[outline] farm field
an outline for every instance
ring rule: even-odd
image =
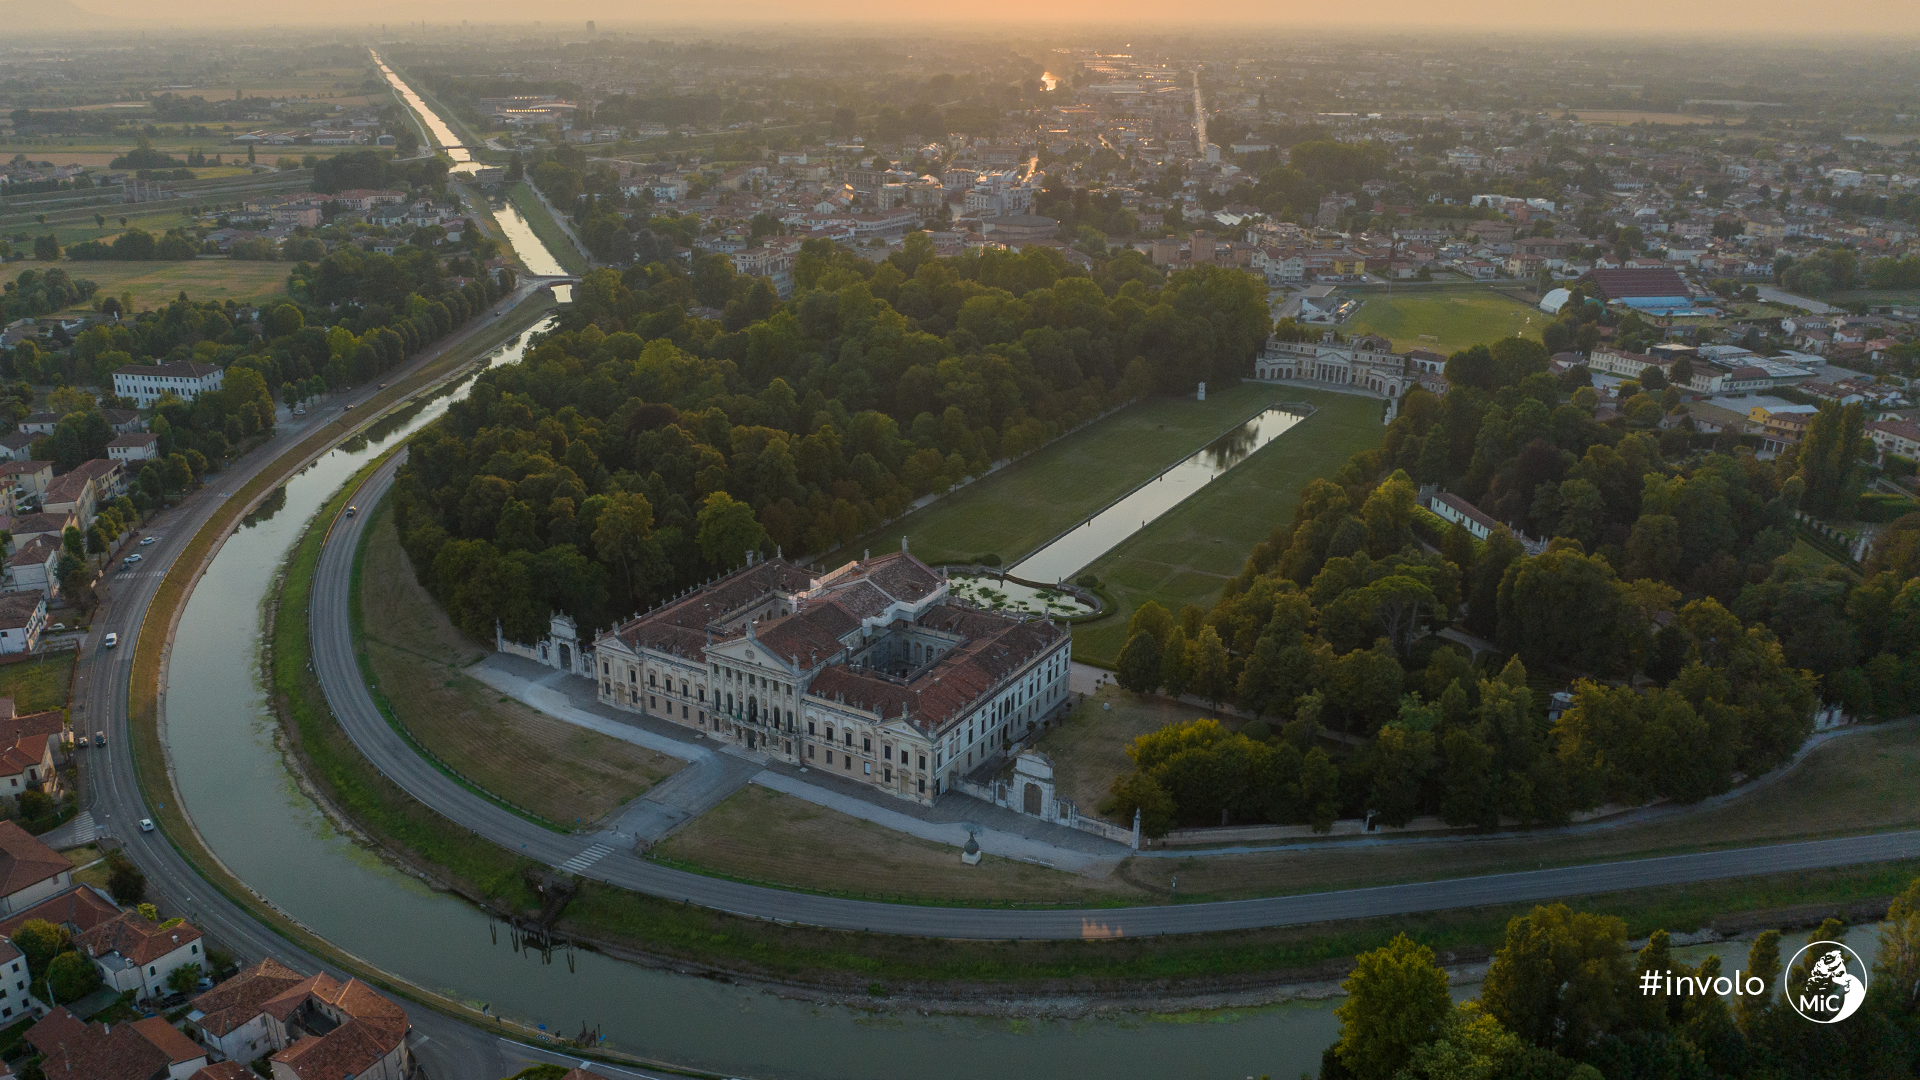
[[[461,671],[487,653],[460,634],[417,580],[397,536],[389,510],[383,503],[360,556],[356,624],[366,665],[384,700],[417,742],[481,789],[557,824],[584,828],[678,770],[678,760],[554,719],[506,698]]]
[[[0,140],[0,161],[22,154],[34,162],[50,162],[56,165],[81,165],[103,170],[109,168],[111,161],[135,147],[132,138],[116,139],[50,136]],[[197,178],[219,177],[245,171],[246,145],[231,143],[232,136],[251,130],[250,126],[226,125],[231,131],[215,130],[211,134],[194,136],[162,135],[151,139],[153,148],[183,161],[187,154],[196,148],[209,157],[219,154],[224,165],[192,169]],[[371,149],[366,146],[263,146],[255,149],[260,163],[270,164],[283,155],[298,159],[309,154],[324,158],[340,153]]]
[[[1074,657],[1109,666],[1117,660],[1131,615],[1138,605],[1150,599],[1175,612],[1188,603],[1208,604],[1216,597],[1224,581],[1242,570],[1247,553],[1276,527],[1288,525],[1300,488],[1311,478],[1331,475],[1355,452],[1378,445],[1384,403],[1377,399],[1290,387],[1279,388],[1288,399],[1309,401],[1319,407],[1317,412],[1173,509],[1151,522],[1087,568],[1116,603],[1112,615],[1074,627]]]
[[[76,280],[93,280],[102,292],[116,296],[130,291],[136,309],[148,309],[166,304],[184,290],[191,299],[258,303],[284,294],[289,264],[278,262],[255,262],[218,258],[173,262],[61,261],[51,264],[32,261],[13,262],[0,267],[0,282],[12,282],[24,271],[58,266]]]
[[[1249,383],[1212,393],[1204,403],[1188,398],[1157,397],[1135,404],[1060,439],[1013,464],[899,520],[824,559],[832,566],[858,556],[863,547],[892,551],[905,534],[914,553],[928,563],[971,560],[974,555],[997,554],[1007,566],[1272,403],[1299,397],[1295,389]]]
[[[1409,292],[1395,296],[1369,295],[1342,331],[1354,333],[1373,333],[1391,340],[1396,350],[1419,348],[1448,353],[1519,332],[1537,340],[1548,318],[1534,307],[1482,287],[1468,289]]]

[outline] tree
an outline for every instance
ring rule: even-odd
[[[167,985],[174,993],[184,995],[192,991],[202,975],[202,969],[198,963],[189,963],[174,969],[167,978]]]
[[[1433,950],[1399,933],[1388,945],[1359,955],[1354,970],[1341,985],[1347,996],[1336,1011],[1341,1021],[1341,1035],[1334,1051],[1342,1065],[1358,1080],[1391,1080],[1411,1060],[1414,1050],[1440,1036],[1453,1008],[1447,989],[1449,976],[1435,963]]]
[[[123,852],[116,851],[109,854],[107,858],[109,869],[109,890],[117,903],[126,906],[138,904],[144,899],[146,884],[144,875]]]
[[[724,491],[716,491],[707,496],[697,517],[697,533],[699,548],[709,565],[729,569],[765,546],[768,538],[765,528],[755,519],[751,507],[735,500]]]
[[[71,937],[64,927],[39,919],[31,919],[21,925],[13,934],[12,941],[26,957],[31,975],[36,980],[43,975],[52,959],[70,947]]]
[[[1878,954],[1875,960],[1872,985],[1886,995],[1895,1011],[1910,1018],[1920,1008],[1920,878],[1916,878],[1891,904],[1880,929]]]
[[[184,494],[193,483],[195,475],[188,457],[182,453],[175,453],[168,456],[165,460],[163,477],[164,481],[164,490]]]
[[[1159,643],[1151,632],[1142,631],[1133,634],[1124,646],[1117,663],[1116,680],[1123,688],[1138,694],[1148,694],[1160,686],[1161,655]]]
[[[1164,648],[1174,626],[1172,615],[1164,607],[1150,600],[1143,603],[1134,613],[1129,623],[1128,632],[1129,640],[1138,633],[1145,632],[1151,634],[1160,650]],[[1920,522],[1920,515],[1916,515],[1916,520]]]
[[[592,537],[596,553],[619,570],[627,595],[634,594],[634,567],[645,555],[647,542],[653,526],[653,509],[645,496],[629,493],[615,493],[610,495],[597,520]],[[703,546],[705,538],[703,525]]]
[[[61,247],[56,236],[48,233],[35,239],[33,248],[35,260],[48,262],[60,260]]]
[[[1133,772],[1115,778],[1111,783],[1109,798],[1102,803],[1101,812],[1124,821],[1131,821],[1136,811],[1140,815],[1141,831],[1144,836],[1158,838],[1170,831],[1177,819],[1177,808],[1174,800],[1155,777],[1144,772]]]
[[[62,532],[62,549],[64,553],[79,559],[85,556],[85,541],[84,534],[77,526],[69,525]]]
[[[1191,689],[1216,707],[1231,697],[1233,689],[1227,650],[1218,633],[1212,625],[1201,627],[1198,635],[1188,648],[1188,680]]]
[[[1176,626],[1169,636],[1162,651],[1160,676],[1159,681],[1170,697],[1179,698],[1189,690],[1189,666],[1191,655],[1188,638],[1184,629]]]
[[[91,959],[77,951],[70,950],[55,957],[49,965],[45,982],[51,994],[50,1001],[55,1004],[72,1003],[97,990],[103,981],[103,976]]]
[[[1508,1029],[1540,1046],[1576,1057],[1609,1028],[1623,1012],[1619,996],[1631,973],[1623,919],[1573,911],[1563,904],[1538,907],[1509,921],[1504,941],[1488,969],[1481,999],[1488,1011]]]

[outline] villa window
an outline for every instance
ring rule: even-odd
[[[927,767],[926,757],[923,753],[918,756],[918,768],[924,771]]]
[[[807,725],[807,733],[810,735],[816,735],[816,726],[815,722],[810,720]]]
[[[892,760],[892,747],[887,744],[883,744],[883,758],[886,760]]]
[[[816,754],[815,752],[817,748],[814,744],[809,744],[807,748],[807,755],[809,759],[815,758]]]

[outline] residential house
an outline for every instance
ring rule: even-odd
[[[414,1068],[406,1037],[410,1027],[403,1009],[354,978],[342,982],[325,973],[304,977],[272,959],[266,959],[197,998],[187,1020],[189,1032],[201,1045],[216,1049],[231,1060],[252,1061],[269,1052],[273,1080],[406,1080]]]
[[[37,919],[64,927],[75,936],[122,914],[120,910],[105,893],[91,886],[76,884],[63,891],[0,920],[0,937],[11,938],[24,923]],[[6,975],[6,969],[0,966],[0,976]]]
[[[50,897],[71,885],[72,864],[63,856],[34,837],[14,821],[0,821],[0,914],[13,914]]]
[[[42,535],[20,543],[16,550],[6,558],[4,565],[4,578],[0,583],[7,590],[23,591],[36,590],[49,600],[59,596],[58,568],[63,547],[58,540]]]
[[[149,365],[141,364],[126,365],[113,371],[114,392],[117,396],[135,401],[142,408],[149,406],[167,392],[183,400],[192,400],[202,393],[220,389],[224,373],[218,366],[191,361],[178,361],[169,363]]]
[[[100,507],[124,492],[125,464],[111,459],[90,459],[54,479],[48,487],[42,503],[42,512],[50,514],[71,512],[84,530],[91,525]]]
[[[239,1061],[229,1060],[210,1065],[193,1074],[188,1080],[257,1080],[257,1075]]]
[[[30,590],[0,592],[0,655],[34,651],[47,621],[47,594],[36,589]]]
[[[159,455],[158,436],[148,432],[138,432],[117,436],[107,444],[107,451],[110,459],[128,464],[157,459]]]
[[[25,1040],[44,1057],[40,1064],[45,1076],[95,1080],[187,1080],[209,1064],[209,1055],[162,1017],[112,1024],[82,1022],[64,1006],[57,1006],[25,1033]]]
[[[45,1010],[45,1005],[32,995],[30,973],[22,952],[8,940],[0,937],[0,1023],[11,1024],[15,1018]]]
[[[0,481],[10,481],[16,484],[24,495],[32,497],[28,500],[37,505],[52,480],[53,474],[53,461],[12,460],[0,464]]]
[[[18,423],[18,430],[30,435],[53,435],[62,415],[51,412],[42,411],[30,414]]]
[[[20,431],[16,431],[0,437],[0,458],[10,461],[24,461],[31,457],[32,445],[40,437]]]
[[[59,793],[55,751],[67,738],[65,714],[59,709],[16,715],[13,698],[0,698],[0,796],[15,798],[27,790],[41,790],[52,796]]]
[[[1883,453],[1895,454],[1906,457],[1920,459],[1920,425],[1911,420],[1880,420],[1869,422],[1866,426],[1866,433],[1875,446]]]
[[[165,997],[170,991],[167,980],[178,969],[192,964],[206,968],[201,931],[184,921],[167,927],[153,922],[135,912],[125,912],[80,934],[75,945],[93,960],[102,973],[105,984],[119,992],[135,991],[135,1000]]]
[[[67,527],[78,527],[78,519],[69,511],[58,513],[35,513],[13,516],[0,521],[0,527],[10,532],[16,544],[21,544],[40,536],[50,537],[58,541]]]

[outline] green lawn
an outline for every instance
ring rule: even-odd
[[[115,296],[131,291],[136,309],[146,309],[164,305],[184,290],[192,299],[254,303],[284,294],[288,267],[287,263],[243,261],[220,258],[183,261],[61,261],[51,264],[32,261],[11,262],[0,267],[0,282],[12,282],[25,270],[42,270],[56,265],[76,280],[91,280],[99,286],[102,293]]]
[[[47,655],[40,659],[0,665],[0,697],[12,697],[17,714],[27,714],[62,708],[67,705],[71,676],[77,653],[72,651],[63,651]]]
[[[1289,399],[1311,401],[1319,411],[1169,512],[1155,520],[1087,568],[1117,604],[1113,615],[1074,627],[1074,658],[1110,665],[1118,657],[1131,614],[1138,605],[1150,599],[1173,611],[1188,603],[1208,604],[1216,598],[1224,581],[1241,570],[1248,552],[1276,526],[1289,523],[1299,489],[1312,478],[1331,475],[1354,453],[1379,444],[1383,402],[1369,398],[1287,387],[1283,391]]]
[[[136,210],[121,206],[102,206],[49,214],[49,220],[43,227],[36,221],[30,224],[22,222],[16,227],[37,236],[50,232],[56,236],[63,248],[89,240],[111,241],[129,227],[136,227],[158,236],[173,228],[184,228],[193,225],[193,220],[184,201],[171,201],[154,210]],[[106,218],[103,226],[96,221],[96,215]],[[123,216],[128,224],[123,227],[119,222]]]
[[[1390,339],[1396,349],[1426,348],[1446,354],[1518,332],[1537,339],[1548,320],[1544,314],[1529,305],[1479,286],[1470,288],[1401,293],[1390,299],[1380,294],[1368,297],[1342,330],[1353,333],[1373,333]]]
[[[1131,406],[1052,443],[1020,461],[882,529],[824,559],[832,567],[859,556],[861,549],[894,550],[905,534],[915,555],[930,563],[970,560],[974,555],[997,553],[1007,566],[1276,401],[1300,399],[1300,390],[1249,383],[1210,394],[1204,403],[1189,397],[1157,397]]]

